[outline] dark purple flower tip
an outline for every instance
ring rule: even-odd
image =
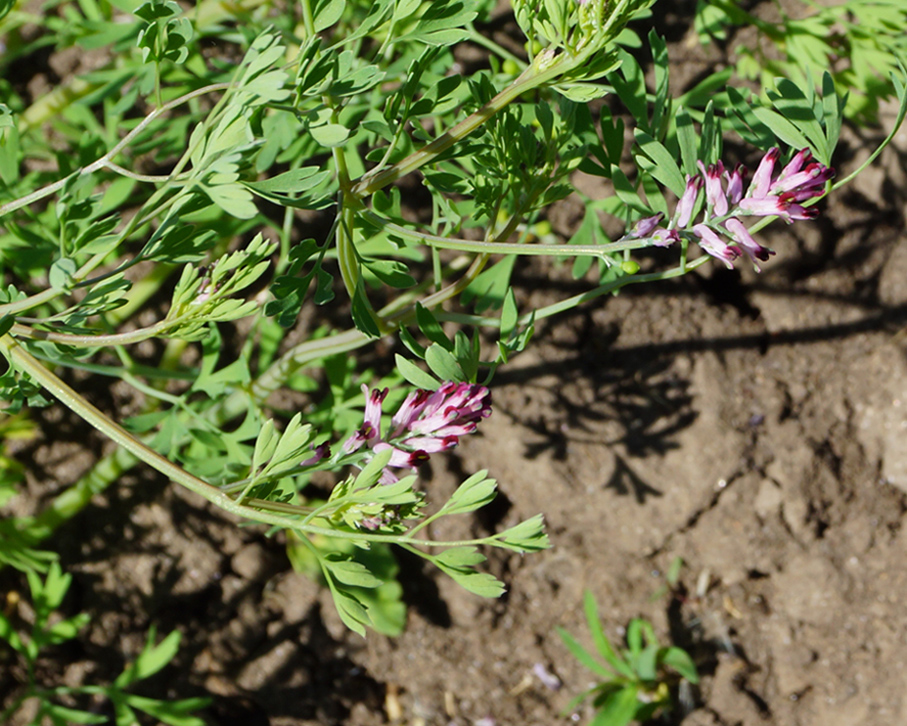
[[[313,456],[301,462],[299,466],[303,467],[311,466],[331,456],[331,450],[329,444],[325,442],[313,448]]]
[[[424,463],[429,462],[430,456],[425,450],[418,450],[410,453],[409,458],[408,466],[415,468]]]

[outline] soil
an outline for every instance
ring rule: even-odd
[[[537,726],[590,721],[591,709],[562,714],[572,697],[595,682],[571,656],[554,630],[560,626],[590,644],[581,608],[584,590],[595,594],[608,635],[619,642],[631,617],[650,618],[661,640],[688,648],[702,673],[701,687],[682,693],[681,707],[661,722],[689,726],[896,726],[907,722],[907,617],[907,529],[907,245],[904,240],[906,130],[873,168],[824,203],[817,222],[775,226],[762,236],[777,252],[761,274],[711,265],[684,279],[627,290],[540,325],[537,337],[493,382],[494,414],[474,437],[424,472],[426,488],[441,497],[470,473],[487,467],[500,484],[501,497],[489,510],[433,533],[442,536],[488,532],[543,511],[553,546],[549,552],[521,557],[490,553],[489,569],[507,583],[508,594],[493,602],[470,595],[417,560],[399,556],[409,620],[402,636],[361,638],[343,629],[327,592],[290,568],[281,539],[247,528],[147,471],[134,470],[49,542],[75,580],[64,611],[91,613],[91,625],[43,663],[48,683],[107,682],[140,651],[149,626],[183,632],[183,644],[173,664],[148,682],[143,693],[160,697],[213,696],[203,718],[213,726],[373,726]],[[56,407],[35,415],[43,431],[27,455],[41,466],[28,475],[35,499],[74,480],[91,465],[103,444],[83,436],[79,423]],[[522,304],[539,305],[583,287],[566,270],[529,262],[520,269]],[[840,177],[856,167],[884,133],[850,129],[835,161]],[[574,224],[582,210],[569,200],[552,215],[559,232]],[[1,655],[0,702],[16,685],[16,669]],[[666,589],[666,573],[677,557],[684,560],[678,583]],[[3,593],[25,586],[9,569],[0,575]]]

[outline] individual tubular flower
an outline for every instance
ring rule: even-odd
[[[774,252],[758,244],[740,220],[735,217],[731,217],[724,222],[724,225],[731,234],[735,242],[738,249],[742,249],[749,257],[758,268],[758,261],[767,261]]]
[[[733,262],[741,255],[741,251],[735,246],[727,244],[713,229],[705,224],[701,223],[693,226],[692,231],[694,235],[698,238],[698,242],[701,248],[712,256],[724,262],[729,269],[733,267]]]
[[[728,210],[728,199],[726,193],[722,188],[721,177],[726,173],[722,162],[712,165],[707,168],[699,160],[698,164],[705,181],[706,197],[708,207],[715,216],[723,216],[727,214]]]
[[[448,450],[458,444],[459,437],[476,431],[478,422],[491,415],[491,394],[485,386],[467,383],[447,382],[435,391],[417,390],[408,395],[392,418],[386,437],[380,437],[380,421],[383,402],[387,394],[387,389],[371,391],[362,385],[367,400],[363,426],[348,438],[343,447],[344,452],[351,453],[366,445],[377,453],[388,449],[392,450],[391,457],[382,479],[386,482],[394,482],[396,477],[389,468],[414,468],[428,460],[430,454]]]
[[[675,213],[675,217],[674,221],[677,227],[683,229],[689,225],[703,181],[700,176],[691,177],[687,175],[685,190],[678,203]]]
[[[364,444],[374,442],[380,435],[380,422],[383,402],[389,392],[387,388],[380,390],[376,389],[369,393],[367,385],[363,384],[361,388],[366,398],[366,403],[363,426],[351,435],[343,445],[343,452],[351,453],[361,448]]]
[[[732,171],[725,171],[724,175],[727,184],[726,191],[727,200],[733,206],[737,206],[743,197],[743,180],[747,172],[746,168],[742,164],[738,164]]]

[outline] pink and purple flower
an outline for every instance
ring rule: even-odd
[[[388,393],[387,389],[368,391],[366,385],[362,386],[366,401],[363,426],[351,435],[343,445],[343,450],[349,454],[365,446],[377,453],[391,448],[391,458],[382,478],[386,483],[396,481],[396,476],[390,469],[415,468],[429,459],[431,454],[449,450],[458,444],[460,437],[475,432],[478,422],[491,415],[491,394],[485,386],[467,383],[446,382],[435,391],[417,390],[408,395],[392,418],[385,437],[381,437],[380,424],[383,403]]]

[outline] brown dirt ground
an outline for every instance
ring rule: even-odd
[[[50,683],[104,682],[138,652],[149,624],[184,632],[184,645],[174,665],[149,682],[147,694],[171,697],[210,694],[216,699],[204,715],[211,726],[368,726],[391,723],[413,726],[529,726],[588,721],[591,711],[560,715],[570,698],[593,683],[554,634],[559,625],[589,642],[580,608],[584,589],[596,594],[608,634],[619,640],[630,617],[650,617],[661,637],[690,649],[704,675],[700,690],[687,696],[691,708],[666,722],[688,726],[896,726],[907,722],[905,513],[907,508],[907,247],[904,238],[906,131],[873,170],[826,202],[820,221],[773,228],[765,237],[778,252],[761,275],[709,267],[683,280],[629,290],[542,325],[534,345],[494,380],[495,412],[482,431],[426,473],[426,487],[442,496],[468,473],[487,467],[500,483],[501,498],[491,511],[434,535],[488,531],[544,511],[553,548],[526,558],[493,553],[489,568],[509,585],[498,602],[474,597],[413,559],[400,559],[410,616],[405,634],[394,639],[372,634],[364,640],[344,630],[325,592],[290,569],[279,538],[266,539],[144,471],[132,474],[66,527],[51,544],[76,580],[66,611],[92,613],[92,622],[76,643],[56,650],[45,666]],[[41,415],[46,443],[30,480],[35,494],[71,481],[89,466],[99,446],[86,446],[77,422],[54,410]],[[578,286],[565,271],[527,264],[520,273],[526,304],[541,304]],[[839,156],[842,175],[864,157],[877,137],[850,132]],[[674,558],[685,560],[679,588],[654,599]],[[1,655],[0,698],[13,687],[17,671]],[[539,665],[564,684],[553,690],[534,673]],[[554,215],[566,227],[579,211],[568,203]],[[3,592],[23,585],[8,570],[2,574]]]

